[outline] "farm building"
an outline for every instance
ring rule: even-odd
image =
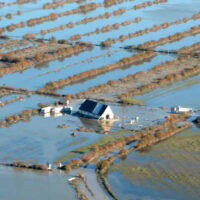
[[[175,106],[171,108],[171,112],[174,113],[180,113],[193,112],[193,109],[191,108],[187,108],[179,106]]]
[[[78,112],[82,115],[86,117],[93,118],[100,120],[110,120],[114,119],[114,114],[111,108],[107,105],[102,103],[87,99],[81,105]]]

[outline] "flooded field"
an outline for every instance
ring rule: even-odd
[[[199,171],[200,164],[199,145],[199,128],[190,122],[200,115],[200,67],[199,63],[200,37],[200,0],[96,0],[61,0],[57,1],[49,0],[1,0],[0,5],[0,199],[4,200],[19,199],[53,199],[79,199],[114,200],[150,199],[177,200],[187,199],[196,200],[200,195],[198,188],[200,182]],[[110,106],[114,114],[115,119],[104,121],[86,118],[77,114],[78,109],[86,98],[94,99]],[[40,108],[48,106],[59,106],[64,104],[69,97],[73,109],[71,113],[41,114]],[[189,115],[170,115],[170,108],[176,105],[192,108],[195,112]],[[48,164],[52,166],[52,170],[47,169]]]
[[[146,152],[137,153],[133,153],[124,161],[117,163],[110,170],[111,172],[108,179],[113,189],[120,198],[127,199],[176,199],[199,199],[199,191],[198,187],[200,178],[198,173],[199,167],[199,130],[193,128],[183,132],[180,134],[154,146],[153,148]],[[126,181],[126,185],[122,184]]]

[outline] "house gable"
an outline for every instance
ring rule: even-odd
[[[99,119],[111,119],[115,116],[114,115],[111,109],[108,105],[105,105],[105,104],[90,100],[88,100],[88,99],[84,101],[81,105],[79,109],[79,112],[90,117],[96,118]]]
[[[113,119],[114,118],[114,114],[111,108],[109,107],[111,106],[107,106],[107,107],[104,111],[101,116],[101,118],[106,119]]]

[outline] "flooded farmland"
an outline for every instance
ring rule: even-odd
[[[196,0],[86,0],[1,0],[0,5],[0,199],[4,200],[21,199],[35,199],[110,200],[144,200],[148,199],[163,200],[195,200],[199,199],[200,169],[199,139],[200,127],[200,53],[200,2]],[[171,107],[178,106],[184,109],[191,108],[193,112],[183,112],[171,113]],[[90,99],[90,105],[84,107],[85,99]]]

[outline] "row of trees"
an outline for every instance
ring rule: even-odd
[[[7,50],[10,49],[11,49],[18,46],[23,46],[28,45],[29,41],[25,40],[9,40],[9,41],[2,43],[1,42],[0,51],[3,51],[7,49]]]
[[[169,115],[164,122],[156,126],[153,126],[142,129],[144,130],[139,130],[135,133],[129,136],[124,137],[120,137],[117,141],[111,142],[101,146],[97,146],[95,145],[90,152],[88,152],[83,155],[78,159],[72,159],[67,165],[63,166],[63,169],[69,171],[74,168],[80,167],[81,165],[85,164],[89,164],[95,162],[101,157],[104,156],[104,157],[113,152],[115,152],[119,150],[122,150],[122,151],[119,152],[121,155],[129,153],[129,151],[124,151],[122,149],[127,145],[129,145],[136,141],[138,141],[138,143],[131,149],[134,150],[139,150],[143,148],[145,148],[154,144],[155,143],[168,138],[173,135],[184,130],[185,129],[191,126],[191,123],[188,123],[186,119],[190,116],[186,114],[183,114],[179,115]],[[102,163],[96,168],[102,169],[107,166],[108,163]],[[180,127],[177,125],[181,122],[185,123]],[[112,157],[109,158],[112,159]]]
[[[196,13],[198,14],[196,14],[189,18],[185,18],[181,19],[171,22],[166,22],[159,25],[154,25],[150,28],[148,28],[134,32],[132,32],[126,35],[122,35],[118,37],[120,38],[109,38],[106,40],[101,42],[101,46],[105,47],[109,47],[113,44],[119,41],[123,41],[131,38],[141,36],[150,32],[154,32],[158,31],[162,29],[165,29],[171,26],[183,23],[185,23],[191,20],[196,20],[200,18],[200,14]],[[144,48],[142,47],[146,44],[139,46],[139,48]],[[154,42],[155,41],[150,41],[150,43]],[[194,32],[195,31],[191,32],[193,34]],[[169,38],[170,40],[170,35]],[[166,38],[167,40],[167,37]],[[148,45],[148,42],[147,43]]]
[[[155,1],[150,1],[144,2],[134,6],[133,8],[135,9],[139,9],[148,7],[153,5],[156,4],[168,2],[168,0],[153,0]]]
[[[138,45],[138,48],[143,49],[155,48],[157,46],[163,45],[167,43],[177,41],[186,37],[193,35],[199,34],[200,32],[200,24],[199,26],[195,26],[190,28],[190,29],[183,32],[179,32],[169,36],[161,38],[160,39],[156,41],[157,40],[152,40],[140,45]]]
[[[15,160],[14,162],[9,164],[10,163],[6,163],[5,166],[13,167],[22,168],[28,169],[43,170],[49,170],[49,166],[42,164],[32,164],[28,162],[24,162],[19,160]]]
[[[10,6],[18,4],[20,4],[18,5],[28,3],[36,1],[37,0],[16,0],[18,1],[8,2],[10,3],[0,2],[0,8],[2,8],[6,6]]]
[[[90,88],[88,90],[77,93],[74,97],[78,98],[82,98],[86,97],[90,94],[95,94],[107,91],[109,90],[109,87],[112,91],[113,87],[118,87],[119,85],[123,85],[124,83],[128,83],[129,81],[133,82],[134,80],[138,82],[141,78],[147,77],[151,74],[156,74],[156,72],[161,72],[162,70],[169,69],[169,66],[173,66],[177,65],[184,66],[187,61],[193,57],[193,53],[188,52],[190,53],[189,54],[185,54],[181,56],[177,59],[175,60],[167,61],[164,63],[159,64],[147,71],[141,71],[135,74],[131,74],[125,77],[123,77],[116,81],[112,80],[108,81],[107,83],[98,85]],[[181,71],[169,74],[164,77],[157,80],[154,80],[148,84],[138,87],[136,87],[130,91],[126,92],[125,92],[119,97],[122,99],[130,96],[139,95],[153,90],[158,88],[158,87],[166,85],[174,82],[197,74],[200,73],[200,66],[194,66],[194,63],[192,67],[191,65],[191,69],[186,69],[189,67],[184,67]],[[198,49],[199,49],[199,43],[195,44],[190,47],[187,48],[191,50]],[[126,63],[127,58],[124,58],[124,62]],[[179,51],[178,49],[177,52],[182,51],[182,47]]]
[[[117,9],[110,13],[108,12],[103,13],[105,14],[101,14],[95,17],[91,17],[87,18],[89,17],[83,18],[83,19],[73,23],[74,22],[70,22],[66,24],[61,24],[63,25],[58,26],[48,29],[42,29],[40,32],[41,35],[49,34],[48,33],[57,31],[66,29],[67,28],[72,28],[79,25],[84,24],[90,23],[97,20],[102,19],[107,19],[111,17],[111,16],[115,16],[124,14],[126,11],[126,9]],[[30,34],[25,34],[28,35],[32,35],[32,33],[28,33]]]
[[[160,87],[167,86],[165,85],[171,84],[177,81],[193,76],[200,73],[200,66],[194,66],[193,68],[187,69],[187,68],[175,73],[169,74],[153,82],[151,82],[145,85],[143,85],[139,87],[133,89],[133,90],[124,93],[119,97],[122,98],[132,96],[140,95],[151,91],[156,89]]]
[[[23,111],[19,114],[8,116],[4,119],[5,120],[0,121],[0,127],[6,127],[11,125],[20,121],[26,121],[30,120],[31,116],[38,115],[39,113],[39,109],[27,109],[29,110],[25,110]]]
[[[83,5],[78,7],[78,8],[70,10],[71,11],[67,11],[60,13],[52,13],[46,16],[35,18],[30,19],[26,22],[20,22],[16,24],[11,24],[6,27],[1,27],[0,30],[0,34],[4,32],[6,30],[10,31],[14,31],[15,29],[20,28],[27,26],[35,26],[36,24],[40,24],[47,21],[53,21],[59,18],[60,17],[66,16],[79,13],[86,13],[90,11],[94,10],[97,8],[102,6],[104,4],[98,3],[100,4],[94,3],[88,3],[90,4]],[[10,19],[13,17],[13,14],[9,13],[5,16]],[[69,25],[73,22],[70,22],[65,28],[67,27],[71,28],[74,27]],[[62,29],[60,26],[61,30],[62,30],[63,26]],[[20,14],[22,13],[17,13]]]
[[[98,3],[91,3],[84,5],[80,6],[77,8],[67,11],[59,13],[52,13],[49,15],[37,18],[34,18],[27,21],[27,25],[30,26],[34,26],[34,25],[42,23],[47,21],[51,21],[55,20],[60,17],[71,15],[79,13],[86,13],[90,11],[95,10],[97,8],[102,6],[104,4]]]
[[[153,57],[157,54],[153,52],[145,52],[147,53],[142,53],[138,54],[128,57],[124,58],[119,61],[118,62],[107,65],[100,68],[88,70],[83,72],[69,77],[65,79],[61,79],[57,81],[47,83],[44,87],[38,90],[40,92],[45,92],[54,91],[58,89],[67,85],[76,83],[86,79],[92,78],[99,75],[113,70],[119,68],[135,63],[140,62]]]
[[[133,19],[135,20],[125,21],[121,23],[115,23],[110,25],[109,23],[108,25],[101,27],[103,28],[98,28],[94,31],[88,32],[89,33],[80,34],[76,34],[71,36],[70,39],[71,40],[78,40],[82,38],[82,36],[89,36],[93,34],[97,34],[107,32],[109,32],[113,30],[117,30],[122,26],[127,26],[133,23],[137,23],[141,21],[143,19],[140,17],[136,17],[138,18]]]
[[[48,52],[51,45],[51,41],[47,43],[43,43],[38,46],[32,46],[27,48],[21,49],[15,50],[17,51],[12,51],[8,53],[5,53],[1,55],[1,60],[5,60],[3,61],[8,65],[5,67],[1,67],[0,70],[0,74],[1,76],[5,74],[12,73],[26,69],[31,66],[37,64],[47,62],[58,59],[58,58],[69,57],[75,54],[92,49],[93,48],[93,44],[85,42],[77,42],[74,46],[70,46],[66,47],[66,45],[62,46],[63,45],[57,45],[56,49],[52,52]],[[29,57],[27,57],[27,53],[30,53]],[[41,49],[45,49],[45,51],[40,51]]]
[[[78,8],[67,11],[60,13],[52,13],[46,16],[31,19],[26,22],[20,22],[16,24],[12,24],[8,26],[5,28],[1,28],[0,30],[0,34],[6,30],[12,31],[18,28],[21,28],[27,26],[25,25],[32,26],[48,21],[53,21],[60,17],[80,13],[86,13],[90,11],[94,10],[99,7],[101,7],[104,5],[101,3],[90,3],[88,4],[79,6]],[[68,27],[69,28],[71,28],[75,25],[71,26],[70,25],[71,21],[69,24],[63,25],[47,30],[41,30],[41,34],[43,35],[48,33],[49,32],[57,31],[58,30],[62,30]],[[120,15],[124,13],[127,9],[122,8],[113,12],[113,15]],[[89,19],[93,21],[99,19],[103,18],[102,17],[101,14],[99,17],[92,17]],[[156,0],[152,2],[155,4],[159,3],[163,3],[163,1],[168,1],[166,0]],[[81,21],[84,23],[85,19],[87,22],[87,18],[83,19],[76,23],[77,25],[82,24]],[[119,1],[119,3],[125,2],[124,1],[124,0]],[[60,2],[53,2],[56,4],[60,4]],[[105,4],[107,3],[105,2],[104,2]]]
[[[49,3],[49,2],[44,4],[43,7],[43,9],[55,9],[64,5],[64,4],[75,3],[73,2],[78,3],[82,3],[86,1],[87,0],[60,0],[58,1],[54,1]]]

